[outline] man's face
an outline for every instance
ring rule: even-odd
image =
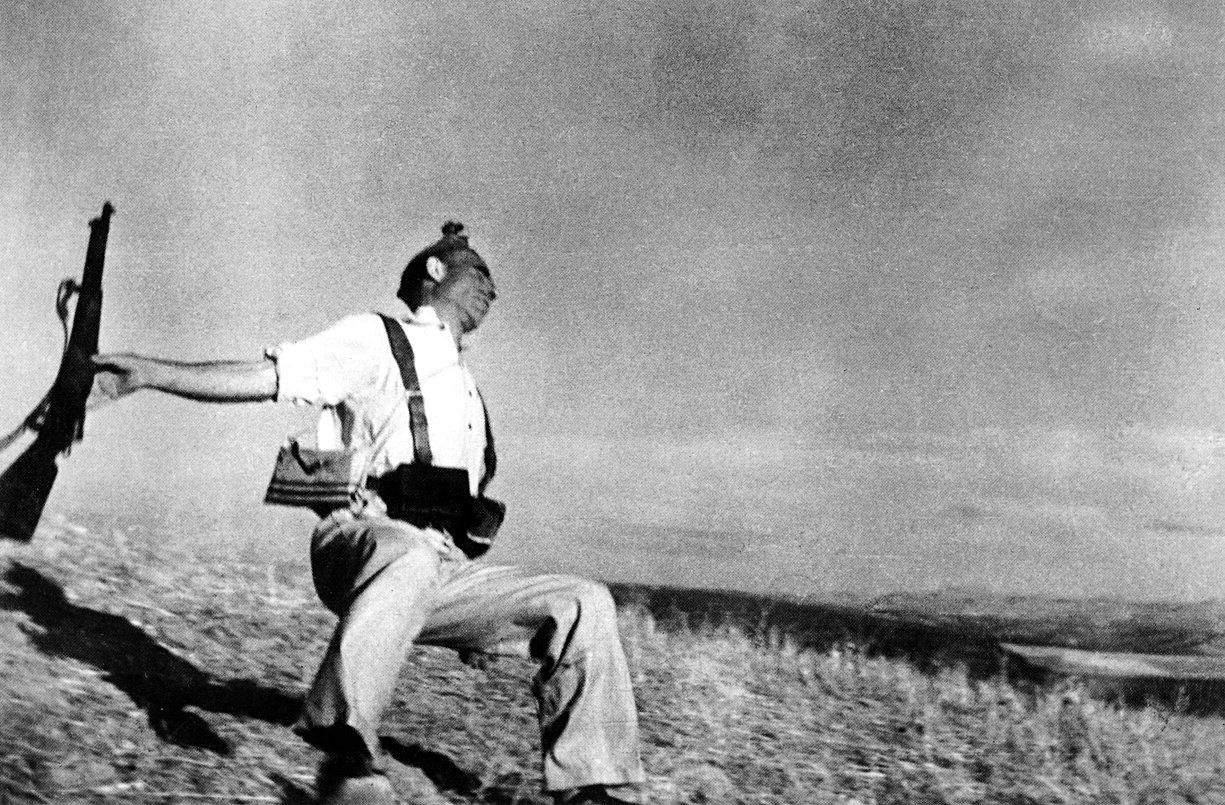
[[[497,293],[492,280],[484,271],[469,265],[448,266],[442,264],[439,278],[431,296],[435,308],[451,306],[462,332],[466,333],[476,329],[484,319]]]

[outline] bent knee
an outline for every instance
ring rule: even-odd
[[[600,582],[588,580],[581,580],[577,586],[576,595],[581,606],[589,610],[604,613],[612,613],[615,617],[615,603],[607,586]]]
[[[579,580],[572,590],[570,600],[574,608],[574,615],[578,621],[579,632],[591,635],[601,635],[617,628],[616,610],[615,603],[608,588],[603,583],[587,580]]]

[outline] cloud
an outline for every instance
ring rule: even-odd
[[[1165,520],[1154,520],[1148,526],[1152,531],[1162,534],[1174,536],[1213,537],[1221,535],[1223,529]]]

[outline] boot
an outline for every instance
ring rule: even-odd
[[[397,805],[396,793],[387,777],[372,768],[369,758],[350,755],[329,755],[321,763],[317,778],[316,787],[319,805]]]

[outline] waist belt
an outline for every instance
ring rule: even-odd
[[[475,497],[470,494],[470,479],[467,469],[434,466],[423,397],[411,345],[398,322],[380,313],[405,391],[414,445],[414,461],[410,464],[401,464],[385,475],[369,480],[367,485],[379,494],[387,505],[389,516],[420,527],[433,527],[450,533],[457,546],[473,559],[488,550],[505,514],[505,505],[484,496],[483,491],[494,471],[496,460],[487,409],[485,413],[486,428],[485,473]]]

